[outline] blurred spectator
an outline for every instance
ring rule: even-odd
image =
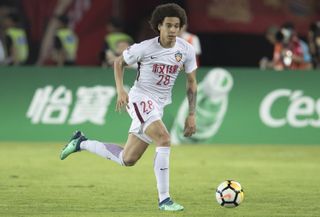
[[[266,57],[263,57],[260,62],[260,68],[263,69],[268,69],[283,70],[284,67],[282,59],[282,47],[283,47],[281,42],[277,40],[276,36],[279,31],[279,27],[275,26],[272,26],[268,28],[265,34],[265,36],[268,42],[273,45],[273,53],[272,60],[270,60]]]
[[[58,17],[56,17],[56,18],[58,22],[57,27],[54,38],[54,42],[53,59],[56,63],[58,66],[69,65],[73,65],[75,64],[78,45],[78,39],[76,35],[73,31],[73,30],[68,27],[69,20],[67,16],[66,15],[62,15]]]
[[[284,51],[283,57],[286,68],[293,69],[299,69],[303,70],[310,69],[312,68],[311,57],[309,49],[307,43],[298,37],[297,33],[293,24],[288,22],[283,25],[279,35],[279,39],[281,40],[282,38],[282,42],[284,46]],[[281,38],[281,34],[283,35]]]
[[[184,25],[181,29],[179,34],[179,38],[180,37],[184,39],[192,45],[194,45],[193,46],[195,50],[197,61],[198,67],[199,65],[200,61],[200,56],[202,52],[201,49],[200,41],[198,36],[187,31],[187,25]]]
[[[123,27],[123,23],[119,19],[112,17],[109,21],[107,25],[107,33],[105,37],[104,47],[102,55],[102,66],[106,66],[109,67],[113,66],[113,62],[115,58],[116,57],[122,54],[122,52],[134,42],[132,38],[132,37],[125,33],[124,32]]]
[[[118,41],[116,44],[115,50],[113,51],[110,49],[107,50],[105,54],[105,61],[103,62],[103,66],[110,67],[112,67],[114,62],[115,58],[121,55],[123,51],[129,47],[130,46],[129,42],[125,40],[120,40],[122,41]]]
[[[6,55],[5,64],[12,65],[19,65],[23,64],[27,61],[29,53],[29,47],[27,41],[26,33],[24,29],[19,26],[20,19],[18,14],[14,12],[11,12],[4,16],[2,23],[5,33],[5,41]]]
[[[268,61],[265,57],[260,62],[260,68],[263,69],[268,68],[272,68],[276,70],[291,69],[299,69],[304,70],[312,68],[311,61],[311,57],[309,51],[308,45],[302,40],[298,37],[296,31],[295,33],[294,25],[290,23],[285,23],[278,31],[276,27],[270,27],[266,33],[266,37],[268,41],[274,44],[274,52],[272,61]]]
[[[320,68],[320,21],[319,21],[311,24],[308,33],[308,42],[312,58],[312,62],[313,66],[315,69]]]
[[[66,12],[68,8],[71,4],[72,4],[73,0],[58,0],[53,4],[55,4],[54,9],[52,12],[52,15],[47,25],[46,26],[45,32],[42,39],[40,47],[39,55],[36,64],[39,65],[45,65],[50,58],[51,53],[52,55],[52,51],[54,43],[54,38],[56,30],[57,29],[59,24],[59,20],[56,18],[62,15],[68,13]],[[29,0],[25,0],[26,3]]]

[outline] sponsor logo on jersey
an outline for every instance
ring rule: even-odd
[[[153,73],[160,74],[173,74],[177,73],[179,66],[177,65],[173,65],[157,64],[153,64],[152,71]]]

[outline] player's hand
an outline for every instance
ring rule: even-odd
[[[128,93],[124,90],[122,90],[118,92],[116,107],[116,111],[121,112],[121,110],[125,108],[128,103],[129,99],[128,97]]]
[[[188,115],[187,119],[186,117],[184,132],[184,135],[185,137],[189,137],[193,135],[196,131],[196,126],[195,115]]]

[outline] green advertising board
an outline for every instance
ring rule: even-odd
[[[252,68],[202,68],[197,71],[198,88],[197,111],[197,132],[191,139],[187,139],[182,136],[184,120],[188,109],[185,92],[185,77],[183,73],[179,76],[173,90],[173,103],[166,107],[163,120],[171,134],[173,143],[210,144],[320,144],[320,84],[320,71],[263,71]],[[50,67],[1,67],[0,72],[0,97],[1,101],[0,118],[1,122],[0,141],[64,141],[68,139],[74,130],[80,129],[90,138],[112,142],[125,143],[131,121],[125,111],[120,114],[115,111],[116,93],[112,69],[77,67],[54,68]],[[132,85],[136,76],[135,70],[129,68],[125,73],[125,84],[129,89]]]

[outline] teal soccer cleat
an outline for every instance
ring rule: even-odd
[[[177,203],[176,203],[169,198],[167,198],[160,203],[159,204],[159,209],[165,211],[180,211],[184,210],[184,207],[181,205]]]
[[[65,146],[61,152],[60,157],[61,160],[63,160],[71,154],[75,152],[81,151],[80,150],[80,144],[83,140],[84,141],[88,139],[83,135],[81,131],[76,131],[70,140],[70,142]]]

